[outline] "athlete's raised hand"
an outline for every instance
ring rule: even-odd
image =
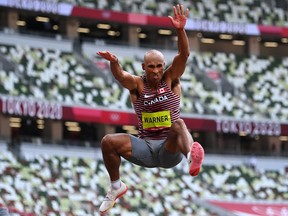
[[[179,5],[173,6],[174,16],[175,17],[169,16],[168,16],[171,21],[173,25],[176,29],[183,29],[186,24],[186,21],[189,13],[189,9],[184,10],[184,7],[185,6],[177,4]]]
[[[115,55],[108,51],[101,51],[97,52],[98,55],[107,60],[111,62],[117,62],[118,60],[118,59]]]

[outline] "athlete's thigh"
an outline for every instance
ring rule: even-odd
[[[130,135],[131,142],[132,146],[132,155],[130,158],[126,159],[131,162],[140,166],[147,167],[155,167],[157,166],[157,162],[153,156],[153,147],[152,147],[150,142],[146,140]]]
[[[119,155],[125,157],[123,158],[127,158],[131,157],[132,149],[131,141],[130,138],[129,134],[121,133],[117,133],[113,134],[106,134],[102,140],[102,149],[105,148],[105,145],[109,145],[107,147],[110,149],[109,147],[112,147],[113,151],[116,151]]]
[[[172,152],[166,149],[165,144],[163,144],[160,149],[159,152],[159,157],[158,162],[160,167],[166,168],[170,168],[175,166],[179,163],[180,163],[183,157],[182,153],[180,151]]]
[[[180,151],[178,150],[189,148],[189,147],[193,142],[193,138],[191,134],[184,123],[181,123],[180,127],[178,127],[179,125],[174,128],[172,127],[169,132],[169,133],[165,142],[165,148],[169,151],[173,153]]]

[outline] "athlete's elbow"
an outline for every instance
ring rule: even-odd
[[[190,55],[190,52],[186,52],[188,53],[185,53],[181,56],[183,56],[183,60],[186,62],[187,62]]]
[[[188,60],[187,59],[189,58],[190,54],[190,50],[185,50],[187,51],[184,51],[181,53],[180,54],[183,58],[184,59]]]
[[[186,50],[185,55],[187,58],[188,59],[190,55],[190,49],[187,49],[187,52]]]
[[[190,55],[190,51],[185,52],[187,51],[183,52],[182,52],[177,55],[184,61],[187,61]]]

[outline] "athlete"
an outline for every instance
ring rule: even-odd
[[[123,70],[116,56],[110,52],[106,51],[97,52],[97,54],[110,62],[111,71],[114,76],[124,88],[128,89],[130,93],[130,98],[139,121],[138,127],[139,133],[138,137],[127,134],[120,133],[116,134],[108,134],[103,137],[101,144],[103,159],[111,181],[111,186],[103,202],[100,207],[100,212],[104,213],[114,206],[115,200],[123,195],[127,192],[128,188],[121,180],[119,170],[121,157],[135,164],[149,168],[155,167],[170,168],[175,166],[182,161],[183,156],[187,158],[189,165],[189,172],[191,176],[196,176],[199,174],[204,156],[204,151],[202,147],[198,142],[194,142],[192,137],[187,128],[184,121],[180,117],[180,96],[181,92],[180,77],[184,72],[190,52],[187,35],[184,29],[189,11],[187,8],[185,11],[183,5],[177,5],[173,7],[174,16],[168,16],[177,32],[178,40],[178,53],[174,58],[172,64],[165,70],[165,63],[163,54],[157,50],[151,50],[145,53],[142,68],[145,73],[141,76],[135,76]]]

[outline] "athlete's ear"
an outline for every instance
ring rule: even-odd
[[[145,71],[145,65],[146,64],[142,63],[142,70]]]

